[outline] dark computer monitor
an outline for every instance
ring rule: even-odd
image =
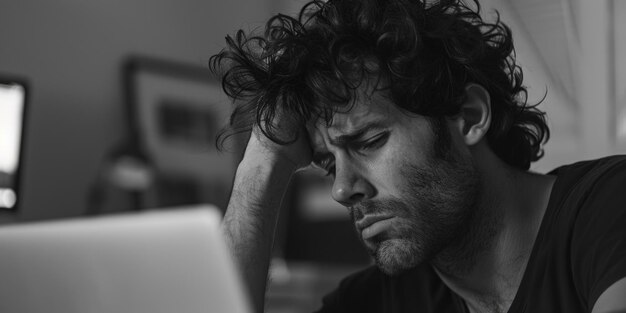
[[[27,86],[24,80],[0,76],[0,211],[14,211],[18,209],[20,195],[19,190],[20,170],[22,166],[24,138],[26,102],[27,98]]]

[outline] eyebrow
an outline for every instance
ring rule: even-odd
[[[333,145],[338,146],[345,146],[349,144],[359,140],[366,135],[368,131],[385,128],[384,124],[380,121],[374,121],[365,124],[350,133],[337,136],[336,138],[329,138],[329,142]],[[325,160],[333,157],[332,153],[325,151],[314,151],[312,158],[312,163],[317,166],[320,167],[321,162]]]
[[[384,124],[379,121],[374,121],[364,125],[352,132],[347,134],[340,135],[335,138],[329,138],[330,144],[337,146],[345,146],[351,143],[359,140],[366,135],[369,131],[384,128]]]

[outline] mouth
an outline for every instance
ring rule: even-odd
[[[367,240],[372,238],[386,231],[391,228],[394,216],[365,216],[356,223],[357,228],[361,234],[363,240]]]

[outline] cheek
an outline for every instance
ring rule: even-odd
[[[393,198],[398,198],[405,196],[402,191],[407,189],[408,182],[406,178],[407,170],[411,167],[410,164],[419,164],[424,162],[416,158],[416,153],[412,154],[406,151],[390,150],[383,154],[377,162],[371,164],[370,174],[372,183],[376,188],[382,198],[392,197]]]
[[[363,164],[363,171],[367,174],[367,178],[377,191],[378,197],[383,198],[393,197],[398,198],[404,196],[403,191],[407,189],[408,184],[406,172],[409,168],[421,168],[429,166],[432,152],[430,140],[423,132],[419,135],[412,135],[420,132],[400,129],[395,131],[385,146],[380,150],[368,161]]]

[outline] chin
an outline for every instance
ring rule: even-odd
[[[392,276],[398,275],[420,264],[425,260],[423,250],[416,244],[406,239],[389,239],[381,242],[373,253],[376,264],[381,271],[386,274]]]

